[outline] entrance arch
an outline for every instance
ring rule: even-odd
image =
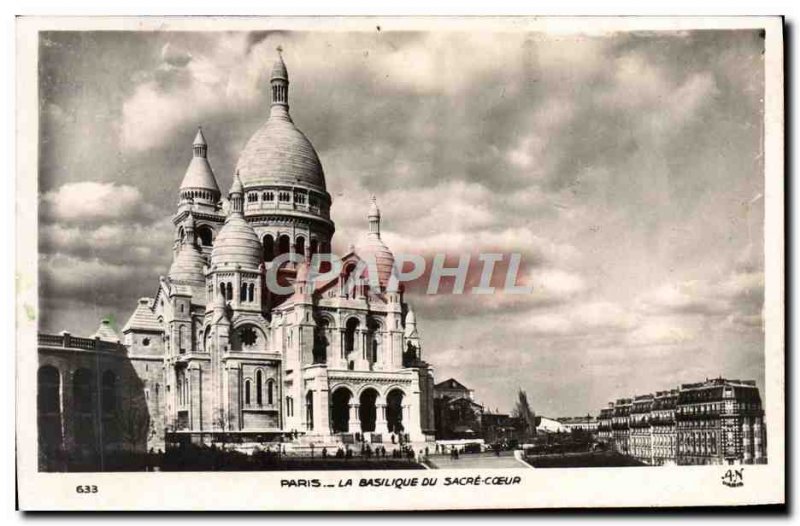
[[[387,425],[389,432],[400,433],[404,431],[403,416],[403,407],[404,393],[399,389],[391,389],[386,397],[386,413]]]
[[[359,398],[359,416],[362,432],[375,432],[376,419],[377,415],[376,408],[376,403],[378,396],[378,392],[372,388],[365,388],[362,392]]]
[[[346,433],[349,431],[350,409],[350,404],[352,397],[352,393],[345,387],[340,387],[335,390],[331,397],[331,408],[330,412],[331,418],[331,428],[333,433]]]

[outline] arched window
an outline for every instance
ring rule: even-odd
[[[369,350],[369,354],[368,358],[370,362],[374,364],[379,361],[380,353],[381,336],[380,331],[380,326],[378,322],[371,319],[368,325],[369,331],[368,340]]]
[[[245,384],[245,392],[244,396],[245,400],[245,405],[248,406],[251,404],[251,381],[246,379]]]
[[[232,284],[233,283],[229,282],[226,285],[226,292],[227,300],[231,301],[233,298],[233,291]]]
[[[263,403],[263,382],[262,371],[258,370],[256,374],[256,402],[260,407]]]
[[[309,391],[306,396],[306,425],[308,430],[313,430],[313,392]]]
[[[266,234],[263,239],[263,258],[265,262],[271,262],[274,258],[274,249],[275,251],[274,242],[274,238],[270,234]]]
[[[318,253],[318,243],[317,239],[312,239],[310,243],[310,254],[312,257],[316,254]]]
[[[203,246],[211,246],[213,241],[213,233],[211,228],[205,225],[203,225],[198,228],[197,232],[200,243]]]
[[[267,404],[269,405],[273,405],[274,401],[274,382],[270,379],[267,383]]]
[[[38,409],[40,413],[53,413],[60,412],[60,375],[58,369],[52,366],[42,366],[38,372],[38,395],[37,399],[38,405]]]
[[[288,235],[283,235],[279,237],[278,244],[278,255],[286,254],[290,252],[290,239]]]
[[[254,299],[254,295],[255,290],[254,285],[253,283],[250,283],[248,287],[248,301],[253,303]]]
[[[248,286],[245,282],[240,285],[240,302],[244,302],[247,301],[247,292]]]
[[[187,346],[186,327],[182,325],[179,328],[179,353],[183,354],[186,352]]]
[[[116,375],[111,371],[106,371],[102,377],[102,405],[103,413],[106,414],[112,413],[116,407]]]
[[[305,252],[305,238],[301,236],[300,236],[296,238],[295,247],[295,253],[299,255],[303,256]]]
[[[356,333],[359,326],[359,321],[355,318],[350,318],[347,322],[346,326],[345,335],[345,353],[350,353],[355,349],[356,337]]]
[[[226,300],[226,292],[225,283],[220,283],[220,294],[224,300],[225,298]]]

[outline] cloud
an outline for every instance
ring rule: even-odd
[[[154,211],[151,205],[145,202],[139,189],[131,185],[89,181],[64,184],[56,190],[43,195],[41,201],[45,221],[55,221],[69,223],[96,223],[106,221],[120,222],[147,219]]]
[[[116,264],[124,263],[149,265],[161,262],[166,264],[170,261],[173,236],[173,227],[170,219],[166,218],[151,224],[143,225],[135,223],[114,223],[89,226],[68,226],[60,224],[51,224],[40,227],[39,251],[43,253],[67,255],[87,260],[98,258],[105,262]]]
[[[763,301],[763,200],[750,202],[763,191],[761,145],[764,44],[754,31],[717,32],[585,34],[455,32],[383,32],[155,32],[51,34],[41,51],[42,91],[40,187],[42,191],[41,253],[43,258],[42,303],[52,310],[43,318],[46,328],[94,331],[98,315],[112,312],[125,319],[138,296],[149,294],[171,259],[172,215],[196,126],[203,125],[220,188],[227,189],[242,147],[268,115],[269,74],[278,44],[282,44],[291,79],[290,96],[293,120],[315,145],[325,168],[337,231],[333,246],[339,253],[365,233],[369,195],[376,193],[383,215],[382,238],[395,253],[521,253],[521,279],[535,286],[531,295],[452,296],[407,295],[417,309],[426,354],[441,373],[465,379],[492,405],[506,406],[516,386],[524,386],[541,410],[561,414],[586,412],[608,397],[698,374],[760,377],[764,372],[760,320]],[[105,187],[60,195],[89,179]],[[86,308],[86,322],[73,312]]]

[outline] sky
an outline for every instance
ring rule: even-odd
[[[382,238],[394,252],[455,255],[494,252],[522,254],[521,282],[534,288],[530,295],[426,295],[412,289],[406,298],[416,309],[425,359],[433,364],[437,382],[453,376],[475,390],[475,398],[491,410],[510,411],[518,389],[525,389],[536,413],[551,416],[596,414],[610,400],[719,376],[756,380],[764,394],[763,319],[763,39],[756,31],[711,31],[580,34],[379,31],[367,32],[43,32],[40,42],[39,255],[40,331],[91,335],[105,316],[123,326],[139,298],[153,295],[172,258],[172,217],[198,125],[209,141],[209,159],[225,194],[240,151],[269,114],[269,72],[280,44],[289,71],[291,118],[313,143],[323,163],[335,224],[334,251],[341,254],[366,231],[370,195],[375,194],[382,213]]]

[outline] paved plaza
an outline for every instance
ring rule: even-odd
[[[492,453],[461,454],[457,460],[452,458],[448,455],[433,455],[429,457],[428,463],[432,469],[478,469],[483,468],[506,469],[518,468],[523,469],[532,467],[515,458],[512,451],[503,451],[499,457]]]

